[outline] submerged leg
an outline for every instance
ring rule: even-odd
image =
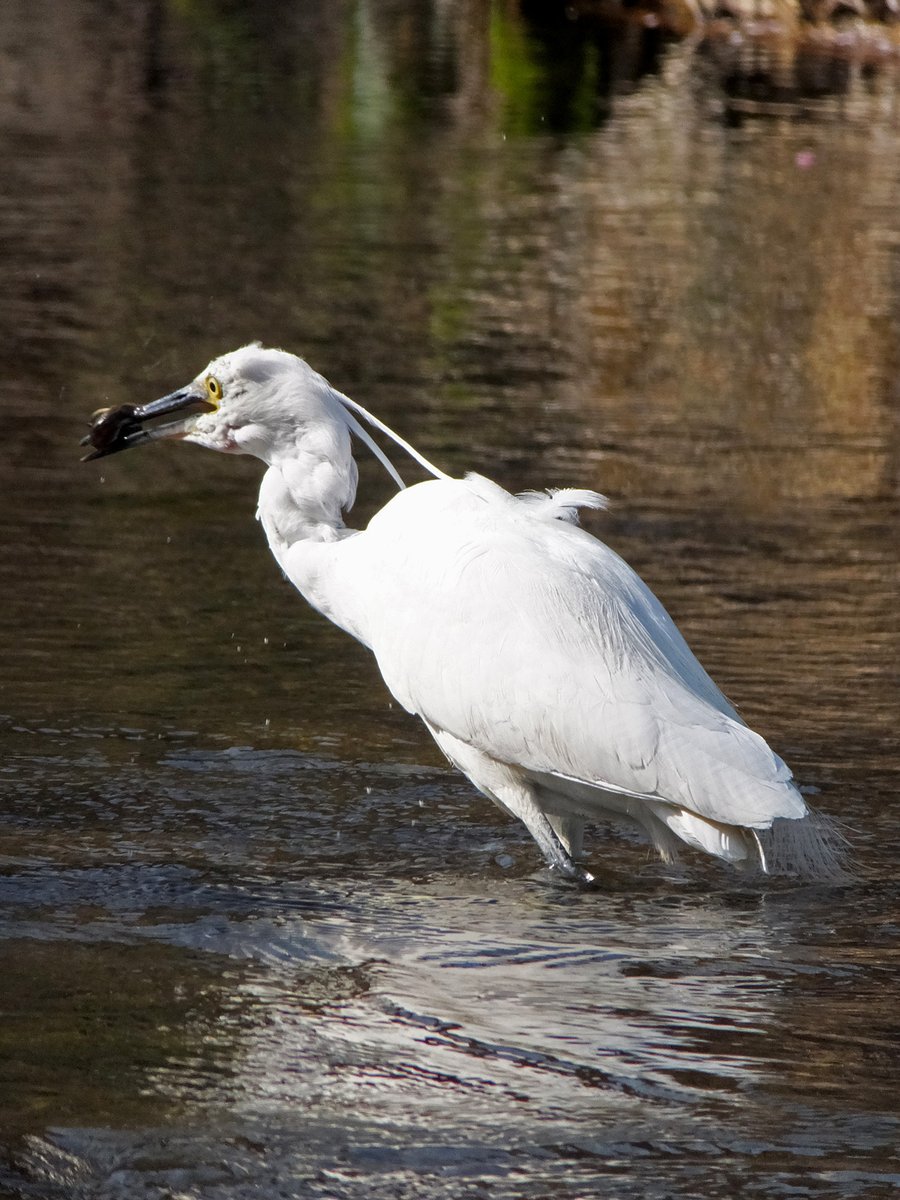
[[[449,760],[473,782],[476,787],[505,810],[522,821],[536,842],[549,866],[566,878],[585,884],[593,883],[593,876],[574,863],[571,855],[539,802],[536,788],[521,776],[514,767],[490,758],[487,754],[428,724],[428,728]],[[568,830],[564,827],[560,831],[566,837]]]
[[[521,785],[513,791],[506,789],[497,797],[505,807],[522,821],[534,839],[551,869],[556,869],[566,878],[585,884],[593,882],[593,876],[575,863],[557,833],[551,821],[534,800],[531,787]]]

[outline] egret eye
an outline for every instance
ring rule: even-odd
[[[222,399],[223,391],[221,384],[215,376],[209,375],[205,380],[205,386],[208,400],[217,408]]]

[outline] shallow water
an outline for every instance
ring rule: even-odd
[[[580,1197],[887,1196],[897,1191],[900,888],[897,884],[897,413],[900,330],[900,159],[896,63],[844,42],[841,57],[749,41],[669,42],[656,31],[542,22],[536,5],[371,4],[106,6],[7,3],[0,18],[0,267],[0,399],[4,414],[0,741],[0,1194],[16,1197]],[[608,492],[614,507],[589,522],[651,582],[721,686],[794,767],[812,802],[847,825],[859,876],[841,887],[749,882],[696,859],[665,868],[639,844],[598,829],[588,845],[599,888],[582,893],[551,882],[529,838],[449,771],[421,728],[393,707],[367,654],[308,610],[279,577],[252,516],[258,466],[168,445],[82,467],[76,447],[88,412],[103,403],[150,399],[186,381],[214,354],[256,337],[297,350],[449,470],[480,469],[511,488],[582,485]],[[390,493],[374,465],[361,464],[360,522]]]

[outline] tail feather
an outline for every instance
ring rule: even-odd
[[[757,831],[767,874],[792,875],[813,880],[838,882],[852,878],[849,866],[849,844],[838,823],[824,814],[810,810],[806,817],[798,820],[776,819],[769,829]]]
[[[801,818],[776,818],[768,829],[715,821],[685,808],[656,798],[616,793],[563,776],[532,772],[529,778],[543,810],[560,822],[558,834],[568,833],[562,820],[593,820],[606,818],[641,827],[664,862],[676,862],[685,844],[745,870],[836,883],[853,879],[849,845],[838,823],[823,814],[807,809]]]
[[[653,806],[654,815],[683,843],[736,865],[745,865],[756,856],[755,845],[750,831],[737,826],[716,822],[708,818],[702,817],[683,808],[673,807],[661,803]]]
[[[654,806],[654,815],[670,834],[674,834],[681,842],[745,869],[757,869],[768,875],[792,876],[810,880],[837,882],[851,878],[848,868],[849,846],[837,823],[822,814],[810,811],[801,819],[776,819],[768,830],[758,830],[715,822],[681,808],[673,808],[661,804]],[[673,858],[670,837],[655,838],[651,829],[651,836],[665,859]]]

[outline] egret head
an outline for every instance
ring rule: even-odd
[[[216,358],[188,385],[152,403],[100,410],[84,443],[94,448],[87,458],[96,458],[161,438],[181,439],[226,453],[252,454],[270,463],[279,453],[296,447],[298,438],[315,427],[326,427],[342,409],[336,395],[322,376],[293,354],[251,344]],[[145,422],[185,411],[191,414],[183,419],[145,428]]]
[[[254,455],[270,465],[283,458],[297,458],[301,443],[308,454],[337,464],[350,459],[350,433],[364,442],[401,490],[405,485],[396,468],[356,417],[379,430],[436,478],[449,478],[392,429],[352,399],[335,390],[303,360],[292,354],[253,343],[215,359],[188,385],[146,405],[127,404],[97,411],[82,445],[93,447],[82,461],[88,461],[161,438],[181,439],[224,452]],[[145,427],[145,422],[190,410],[192,415],[167,424]]]

